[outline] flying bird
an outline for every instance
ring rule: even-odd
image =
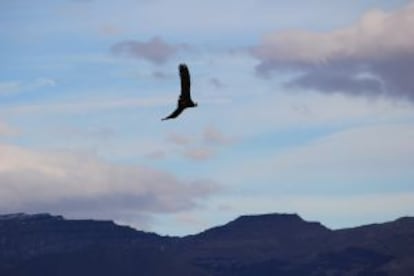
[[[186,64],[180,64],[179,67],[179,72],[181,83],[181,92],[178,100],[177,107],[170,115],[162,119],[162,120],[166,120],[175,118],[179,116],[183,111],[185,109],[191,107],[197,107],[197,103],[192,101],[190,93],[190,76],[188,68]]]

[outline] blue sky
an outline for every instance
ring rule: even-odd
[[[414,6],[412,1],[302,1],[204,1],[128,0],[116,1],[60,0],[22,1],[0,0],[0,34],[2,67],[0,71],[0,212],[48,212],[72,218],[111,219],[140,229],[173,235],[190,234],[227,221],[243,214],[280,212],[297,213],[307,220],[317,220],[332,228],[347,227],[397,218],[414,213],[414,82],[410,74],[414,68]],[[179,89],[178,66],[182,61],[188,64],[192,79],[192,94],[199,107],[184,112],[177,120],[160,121],[175,108]]]

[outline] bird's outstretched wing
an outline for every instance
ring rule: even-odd
[[[177,108],[168,116],[162,119],[162,120],[166,120],[176,118],[184,109],[183,107],[177,106]]]
[[[190,80],[190,76],[188,68],[185,64],[180,64],[179,67],[179,71],[181,83],[181,94],[180,98],[185,101],[191,101],[190,88],[191,83]]]

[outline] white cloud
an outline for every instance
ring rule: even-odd
[[[128,97],[106,98],[99,98],[93,97],[85,98],[81,101],[63,102],[52,102],[37,104],[30,104],[10,105],[0,110],[1,113],[10,114],[44,113],[77,113],[124,108],[133,107],[146,107],[165,106],[171,103],[170,97],[166,96],[162,97],[134,98]]]
[[[58,136],[62,138],[68,139],[72,138],[86,140],[86,139],[105,140],[109,140],[116,135],[115,131],[112,127],[106,126],[92,126],[84,128],[73,126],[58,126],[55,131]]]
[[[269,151],[268,156],[233,169],[239,171],[243,171],[245,181],[254,181],[262,183],[274,183],[274,189],[280,192],[339,194],[337,193],[357,194],[371,192],[379,190],[397,192],[403,190],[411,189],[409,185],[414,176],[412,168],[414,161],[414,126],[402,124],[400,125],[386,125],[355,128],[343,130],[316,140],[307,144],[275,152]]]
[[[322,33],[303,31],[289,31],[273,33],[266,36],[263,41],[261,46],[255,49],[255,54],[260,58],[264,58],[273,61],[322,64],[333,59],[357,59],[366,58],[381,59],[390,55],[395,55],[414,52],[414,9],[414,5],[412,4],[404,8],[395,12],[389,13],[379,10],[372,10],[366,13],[356,24],[346,28],[330,32]]]
[[[21,86],[19,82],[15,81],[8,81],[4,82],[0,82],[0,95],[6,95],[15,93],[19,91],[20,91]]]
[[[45,87],[52,87],[56,86],[56,81],[52,79],[48,78],[38,78],[28,85],[29,88],[31,89],[35,89]]]
[[[232,113],[227,109],[217,110],[215,115],[218,120],[225,117],[227,123],[226,128],[226,132],[230,133],[238,139],[255,137],[289,129],[302,129],[323,128],[341,127],[355,125],[362,125],[377,124],[410,120],[414,117],[414,112],[412,104],[398,101],[395,102],[380,98],[375,101],[368,100],[360,97],[351,97],[341,94],[328,95],[317,93],[284,93],[281,91],[276,91],[265,96],[245,103],[241,103],[232,107]]]
[[[18,93],[24,92],[31,91],[47,87],[53,87],[57,84],[56,83],[53,79],[47,78],[38,78],[36,79],[28,82],[18,81],[10,81],[0,82],[0,96],[4,95],[2,96]]]

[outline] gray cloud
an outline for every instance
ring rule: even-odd
[[[412,3],[405,7],[392,13],[387,13],[377,10],[368,12],[355,24],[346,28],[324,33],[318,33],[303,31],[292,31],[273,33],[264,38],[261,44],[251,50],[252,55],[261,61],[256,69],[259,75],[266,77],[271,77],[271,71],[282,71],[295,72],[296,76],[288,82],[286,86],[313,89],[328,93],[338,92],[356,95],[368,95],[372,96],[381,95],[414,101],[414,83],[412,79],[412,73],[414,69],[414,4]]]
[[[162,80],[167,79],[172,76],[170,75],[160,71],[154,71],[152,74],[153,77],[157,79],[161,79]],[[173,76],[176,77],[176,75]]]
[[[218,191],[218,185],[210,180],[183,180],[167,172],[143,166],[133,165],[120,165],[108,163],[94,155],[85,153],[55,152],[34,151],[7,144],[0,144],[0,197],[0,209],[4,212],[36,212],[43,211],[73,215],[126,219],[136,215],[146,217],[156,214],[177,212],[191,209],[197,207],[200,200],[207,198]]]
[[[213,86],[218,89],[221,88],[225,87],[224,83],[219,79],[214,77],[209,79],[209,83]]]
[[[358,72],[354,64],[341,64],[331,63],[327,66],[318,66],[307,71],[302,75],[285,84],[289,87],[300,87],[314,89],[319,91],[328,93],[331,92],[344,92],[356,95],[366,95],[370,94],[373,95],[385,93],[382,80],[371,72],[370,75],[365,72]]]
[[[134,40],[128,40],[120,42],[112,46],[111,50],[114,54],[143,59],[151,62],[156,64],[160,64],[164,63],[169,59],[175,55],[179,50],[187,49],[189,47],[184,44],[170,44],[158,37],[155,37],[147,42],[138,41]]]

